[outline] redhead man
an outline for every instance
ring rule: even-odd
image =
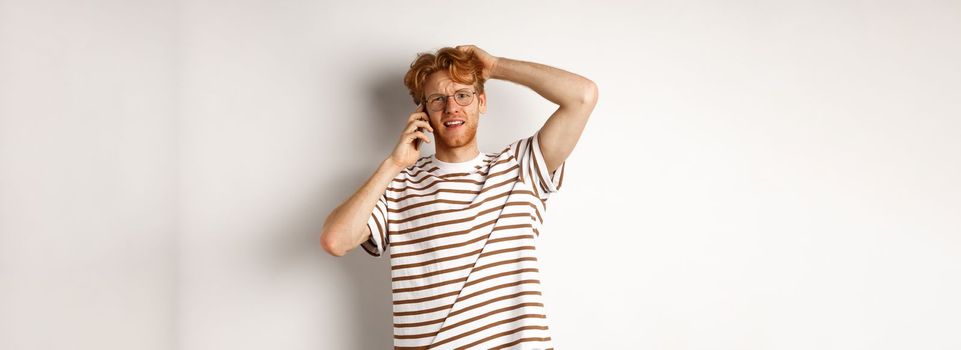
[[[548,197],[562,186],[565,161],[574,148],[598,99],[597,87],[591,80],[570,72],[540,64],[493,56],[471,44],[419,54],[403,79],[417,107],[408,118],[397,145],[367,182],[327,217],[321,237],[322,247],[334,256],[342,256],[359,245],[373,257],[389,252],[391,266],[395,349],[553,349],[539,281],[535,243],[542,230]],[[492,153],[479,152],[476,135],[479,122],[488,107],[483,85],[487,79],[502,79],[526,86],[559,106],[538,131]],[[433,134],[436,153],[422,158],[419,151],[420,142],[432,142],[427,133]]]

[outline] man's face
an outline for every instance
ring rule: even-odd
[[[447,97],[446,106],[437,112],[431,109],[429,102],[424,106],[429,116],[429,121],[434,130],[434,139],[437,143],[436,147],[456,148],[466,146],[475,142],[480,113],[486,111],[486,96],[482,94],[474,94],[469,105],[463,106],[456,102],[456,96]],[[425,82],[425,97],[429,99],[432,95],[454,95],[458,91],[464,89],[471,91],[477,91],[472,85],[466,85],[458,83],[450,79],[449,74],[445,71],[439,71],[431,74]],[[457,126],[446,126],[445,121],[462,120],[464,124]]]

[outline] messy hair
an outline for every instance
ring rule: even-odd
[[[404,82],[415,104],[421,103],[425,97],[425,82],[432,73],[439,71],[447,71],[452,80],[461,84],[472,84],[478,94],[483,93],[485,80],[482,75],[483,67],[482,63],[471,54],[452,47],[444,47],[433,53],[422,52],[418,53],[417,57],[411,64],[409,69],[404,78]]]

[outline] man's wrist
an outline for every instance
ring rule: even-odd
[[[494,61],[491,68],[490,79],[495,79],[506,80],[503,70],[503,62],[510,59],[502,57],[497,57]]]
[[[389,156],[381,164],[380,169],[389,172],[393,175],[399,174],[404,168],[399,165],[393,161]]]

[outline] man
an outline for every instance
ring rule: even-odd
[[[535,239],[541,232],[548,196],[561,188],[565,161],[577,142],[596,103],[598,90],[592,81],[575,74],[544,65],[493,56],[473,45],[465,45],[419,54],[403,79],[418,109],[408,117],[408,121],[393,152],[362,187],[327,217],[321,238],[323,248],[338,257],[359,245],[373,257],[390,252],[393,295],[394,349],[551,349],[552,345],[538,278]],[[492,78],[523,84],[559,106],[538,132],[493,153],[480,153],[477,146],[476,132],[481,115],[487,110],[484,82]],[[432,142],[425,133],[434,134],[436,154],[420,158],[419,143]]]

